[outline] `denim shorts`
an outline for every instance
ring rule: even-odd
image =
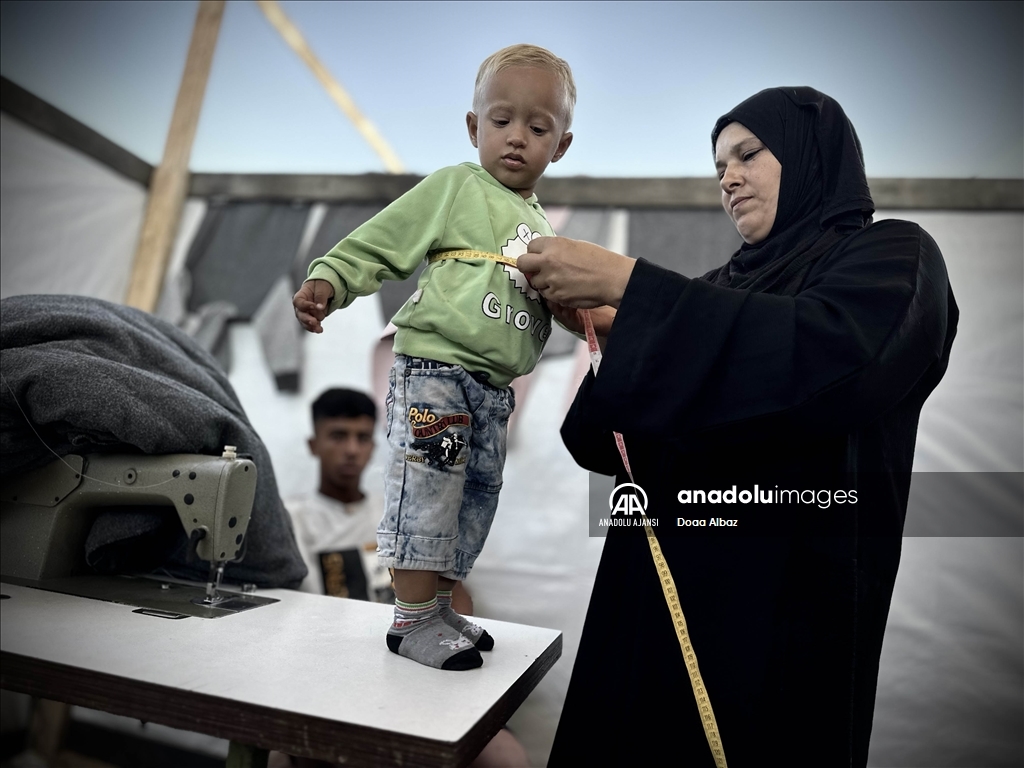
[[[480,380],[460,366],[398,354],[390,375],[390,391],[386,402],[389,457],[385,469],[385,513],[378,530],[378,548],[381,564],[398,569],[438,571],[444,577],[464,580],[482,550],[496,510],[506,452],[507,424],[515,403],[511,388],[499,389]]]

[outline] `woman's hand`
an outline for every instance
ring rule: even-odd
[[[599,339],[606,338],[610,333],[612,324],[618,311],[607,305],[587,310],[583,310],[562,305],[548,300],[547,305],[553,316],[568,329],[577,333],[585,334],[582,311],[590,311],[595,333]]]
[[[573,308],[593,308],[605,305],[617,308],[630,278],[635,260],[612,252],[591,243],[556,237],[538,237],[529,242],[528,252],[518,258],[518,269],[528,276],[533,287],[549,301]]]

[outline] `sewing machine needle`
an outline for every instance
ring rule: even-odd
[[[219,602],[220,598],[218,591],[223,575],[226,563],[211,562],[210,567],[209,579],[207,584],[206,595],[206,602],[211,603]]]

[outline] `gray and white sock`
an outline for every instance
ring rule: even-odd
[[[392,652],[431,667],[447,670],[466,670],[482,666],[482,658],[470,639],[448,625],[439,614],[437,598],[424,603],[410,604],[396,600],[394,622],[387,632],[387,645]]]
[[[494,643],[493,639],[486,630],[451,609],[452,597],[452,590],[439,590],[437,594],[437,601],[439,608],[439,614],[446,624],[459,632],[470,640],[479,651],[489,651],[493,649]]]

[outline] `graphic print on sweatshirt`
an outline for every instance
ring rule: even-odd
[[[501,249],[501,254],[506,257],[517,258],[527,252],[528,243],[535,237],[542,237],[541,233],[532,231],[526,223],[520,223],[516,230],[516,237],[509,239]],[[520,293],[535,302],[540,303],[540,294],[530,286],[524,274],[516,268],[508,265],[502,265],[505,271]]]

